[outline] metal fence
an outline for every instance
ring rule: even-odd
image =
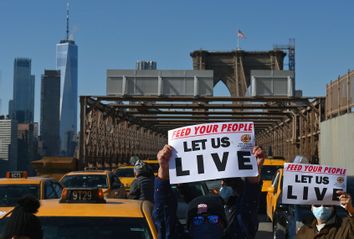
[[[352,71],[348,71],[348,73],[342,76],[338,77],[338,79],[334,81],[327,85],[326,90],[326,119],[332,118],[346,113],[352,112],[354,105],[354,70]]]

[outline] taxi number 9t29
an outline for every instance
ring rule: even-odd
[[[79,201],[93,200],[92,199],[92,191],[73,191],[72,194],[72,200]]]

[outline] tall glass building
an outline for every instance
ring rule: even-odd
[[[77,132],[78,96],[78,47],[73,40],[69,40],[67,36],[67,39],[61,41],[56,47],[57,70],[60,70],[61,91],[60,104],[60,151],[62,155],[73,155],[73,139]]]
[[[35,79],[34,75],[31,75],[31,59],[25,58],[16,58],[14,61],[14,70],[13,93],[13,99],[11,107],[10,117],[17,120],[18,123],[32,123],[34,120],[34,97]]]
[[[41,87],[41,103],[40,124],[40,128],[41,138],[43,146],[44,155],[49,156],[54,156],[58,155],[59,151],[59,146],[60,138],[59,136],[60,118],[60,71],[56,70],[45,70],[42,76]]]

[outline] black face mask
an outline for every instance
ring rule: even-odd
[[[199,238],[208,239],[220,239],[223,237],[224,233],[223,226],[220,224],[211,224],[205,223],[201,225],[193,225],[190,229],[190,234],[192,239],[201,239]]]

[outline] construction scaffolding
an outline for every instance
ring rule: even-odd
[[[318,97],[216,97],[209,96],[201,97],[172,96],[168,97],[160,96],[124,96],[120,97],[98,96],[80,96],[81,109],[80,156],[79,164],[81,167],[112,168],[117,167],[119,163],[128,162],[131,155],[137,155],[143,158],[155,158],[158,151],[167,141],[167,131],[179,127],[201,123],[243,121],[253,121],[255,126],[257,144],[262,145],[265,149],[272,148],[273,155],[283,155],[290,160],[297,154],[302,154],[310,158],[318,158],[318,146],[319,124],[324,114],[324,98]]]

